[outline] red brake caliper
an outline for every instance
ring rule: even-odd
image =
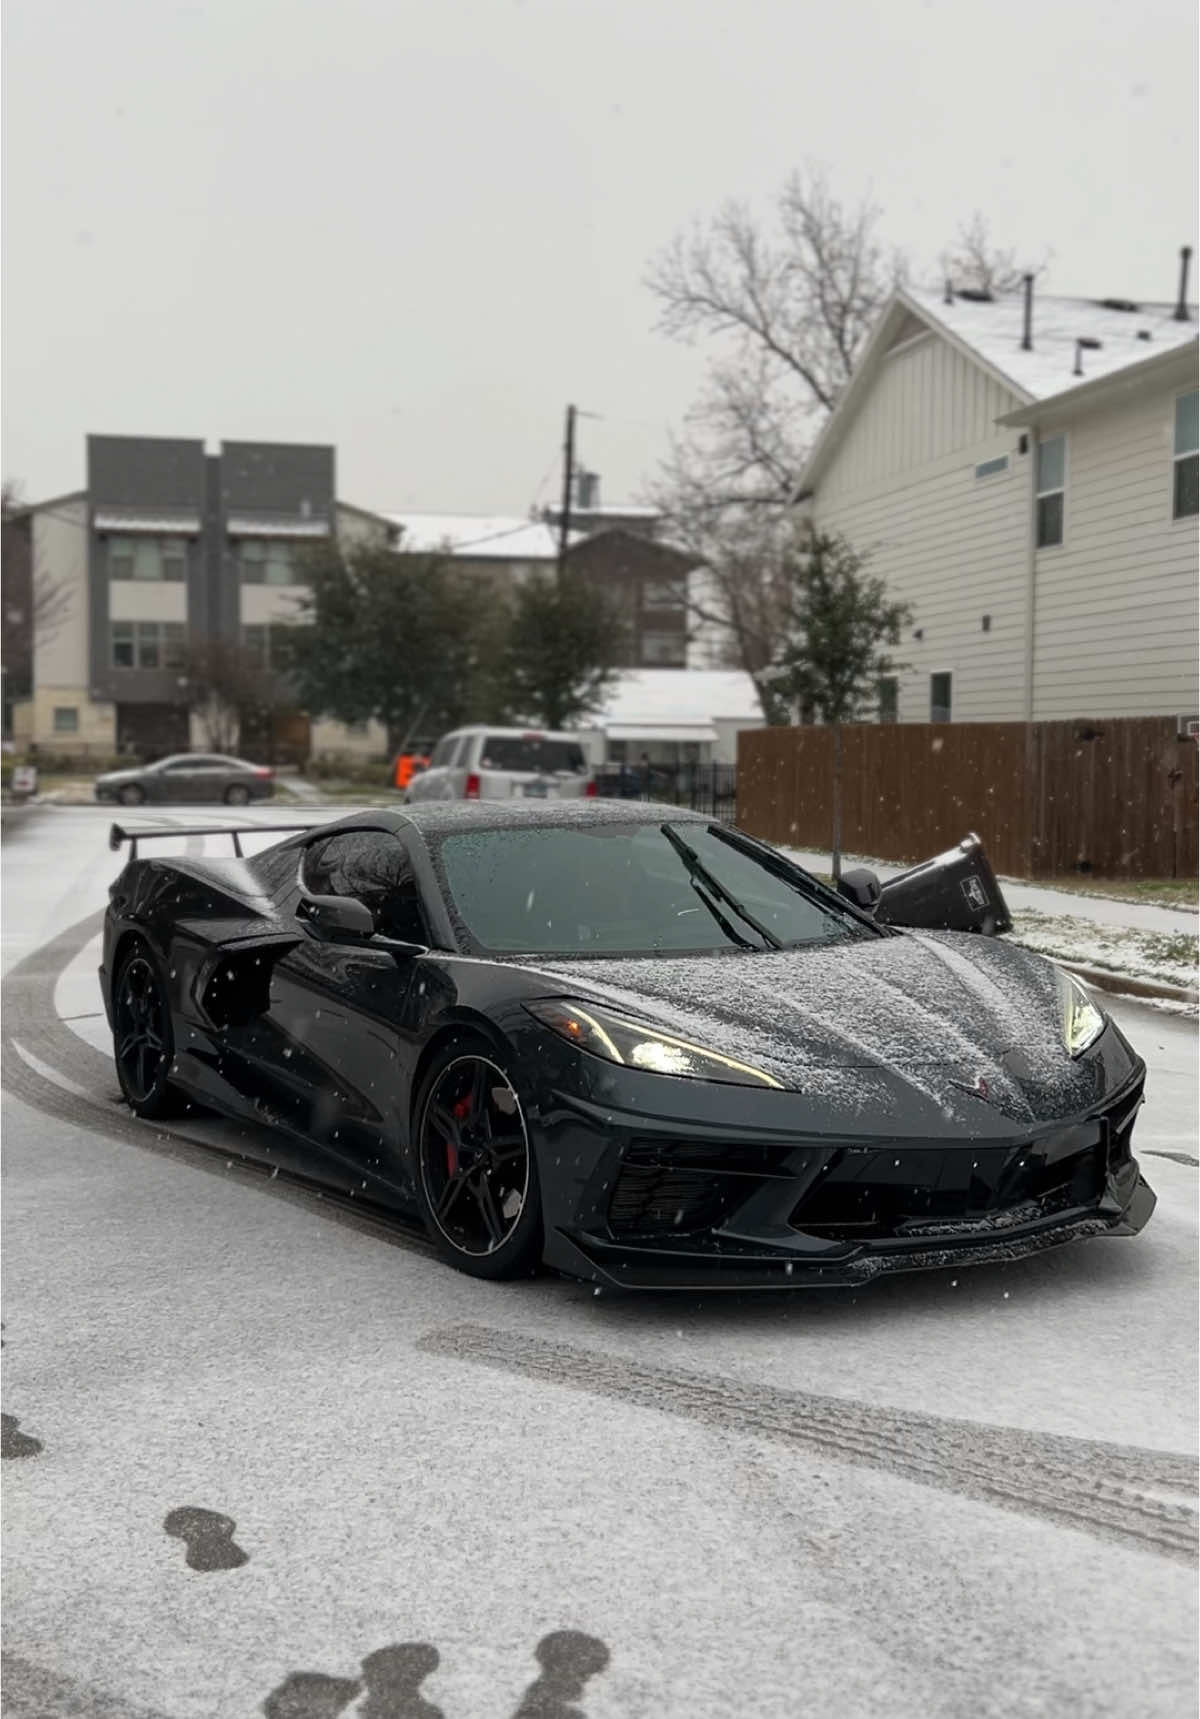
[[[470,1113],[472,1102],[472,1095],[468,1093],[451,1107],[453,1115],[460,1122],[464,1121]],[[446,1145],[448,1175],[454,1176],[458,1169],[458,1149],[452,1141],[447,1140]]]

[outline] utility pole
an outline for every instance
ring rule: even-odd
[[[569,537],[571,504],[574,481],[576,406],[568,405],[566,412],[566,423],[564,445],[564,474],[557,563],[557,579],[560,586],[563,582]]]

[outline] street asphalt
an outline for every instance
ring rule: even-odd
[[[4,825],[4,1711],[25,1719],[250,1719],[725,1719],[1086,1715],[1173,1719],[1196,1711],[1196,1024],[1124,1003],[1113,1008],[1151,1068],[1136,1144],[1160,1206],[1142,1237],[1087,1242],[1019,1263],[887,1280],[860,1294],[614,1298],[555,1279],[491,1287],[447,1270],[414,1233],[241,1161],[238,1130],[208,1117],[169,1129],[137,1122],[118,1104],[94,979],[97,917],[117,867],[102,809],[46,807]],[[255,808],[238,822],[294,821],[297,813]],[[219,808],[168,813],[175,821],[222,822]]]

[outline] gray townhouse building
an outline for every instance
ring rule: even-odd
[[[55,622],[34,637],[31,694],[12,708],[13,737],[42,749],[100,754],[130,751],[159,753],[204,744],[191,711],[186,671],[190,647],[217,640],[238,644],[255,665],[270,670],[272,635],[295,618],[303,591],[297,559],[305,547],[320,539],[371,536],[386,544],[395,536],[388,520],[337,500],[333,446],[225,441],[214,454],[198,439],[88,435],[85,489],[29,507],[26,514],[32,575],[58,591]],[[295,750],[366,752],[384,749],[384,736],[291,714]]]

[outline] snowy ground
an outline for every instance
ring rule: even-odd
[[[1195,1711],[1196,1036],[1193,1024],[1116,1001],[1112,1009],[1151,1067],[1137,1144],[1160,1207],[1137,1240],[1093,1242],[1008,1266],[893,1280],[862,1295],[608,1299],[555,1280],[495,1289],[445,1270],[409,1235],[239,1170],[235,1130],[214,1121],[177,1135],[134,1123],[116,1104],[94,980],[94,923],[116,868],[101,809],[45,808],[5,823],[4,1386],[5,1434],[5,1710],[24,1719],[390,1716],[567,1719],[793,1719],[798,1714],[1171,1716]],[[254,808],[245,819],[268,824],[288,814]]]

